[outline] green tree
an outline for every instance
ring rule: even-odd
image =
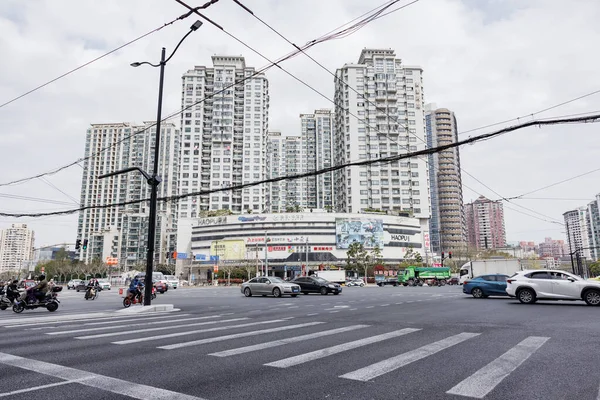
[[[358,271],[363,270],[364,272],[365,280],[368,276],[368,270],[371,265],[370,262],[371,257],[369,253],[365,248],[363,244],[358,242],[353,242],[349,247],[347,251],[346,269]]]
[[[593,277],[600,276],[600,261],[598,261],[590,264],[589,267],[590,275]]]
[[[404,257],[402,262],[399,265],[401,269],[404,268],[411,266],[422,266],[423,262],[422,256],[419,252],[415,251],[413,247],[411,246],[410,245]]]

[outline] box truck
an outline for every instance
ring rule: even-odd
[[[459,283],[463,284],[465,280],[471,279],[478,276],[489,274],[502,274],[510,276],[516,272],[522,270],[522,266],[520,260],[516,259],[489,259],[485,260],[476,260],[465,263],[461,268],[459,272]]]

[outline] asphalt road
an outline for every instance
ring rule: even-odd
[[[542,302],[527,306],[506,298],[474,299],[462,294],[460,287],[384,287],[344,288],[342,295],[315,295],[281,298],[243,297],[238,288],[179,288],[158,296],[157,303],[173,304],[182,311],[138,316],[111,313],[122,307],[116,290],[102,292],[96,301],[83,301],[83,293],[61,292],[61,309],[51,314],[44,310],[25,311],[20,316],[9,310],[0,312],[0,397],[19,399],[42,396],[48,399],[78,398],[101,399],[139,398],[144,399],[429,399],[556,399],[599,400],[600,372],[599,366],[600,309],[587,306],[582,302]]]

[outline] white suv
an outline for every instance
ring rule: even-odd
[[[600,282],[585,280],[577,276],[564,271],[550,270],[529,270],[527,271],[520,271],[507,279],[507,286],[506,291],[509,296],[517,298],[521,303],[530,304],[534,303],[538,300],[583,300],[589,305],[600,306]]]

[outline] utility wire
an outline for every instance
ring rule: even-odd
[[[449,149],[485,140],[531,126],[542,126],[559,124],[578,123],[595,123],[600,121],[600,114],[592,116],[541,121],[532,121],[522,124],[504,128],[500,130],[472,137],[449,144],[427,149],[377,159],[357,161],[325,168],[320,170],[316,171],[273,178],[222,188],[206,190],[171,196],[160,198],[161,201],[176,201],[184,198],[241,189],[269,183],[300,179],[312,176],[316,176],[350,167],[377,164],[387,164],[409,158],[437,153]],[[25,213],[18,214],[0,213],[0,217],[40,217],[54,215],[61,215],[70,214],[89,209],[102,209],[140,203],[148,201],[150,199],[142,199],[118,203],[92,206],[86,206],[75,209],[46,213],[29,214]]]
[[[78,201],[73,197],[56,186],[54,184],[44,177],[39,177],[40,180],[64,195],[71,200],[74,204],[79,205],[79,201]]]
[[[27,201],[38,202],[46,204],[67,205],[72,206],[72,202],[66,202],[57,200],[40,198],[32,197],[17,195],[10,194],[0,193],[0,197],[10,199]]]
[[[568,182],[587,175],[600,171],[600,167],[595,169],[591,170],[575,176],[556,182],[542,187],[522,194],[517,196],[514,196],[507,199],[513,200],[516,199],[520,199],[531,194],[556,186],[560,184]]]
[[[233,1],[276,34],[288,43],[300,51],[311,60],[334,77],[336,81],[340,82],[353,91],[371,105],[378,106],[346,82],[304,51],[273,27],[266,22],[245,6],[238,0]],[[334,104],[338,105],[332,100],[300,79],[283,69],[282,70],[320,95]],[[503,196],[462,168],[462,171],[487,188],[497,195],[503,198],[503,200],[508,201]],[[228,32],[221,28],[227,34],[260,56],[268,60],[265,56]],[[392,117],[386,110],[386,116],[391,120],[404,127],[409,134],[411,134],[408,127],[404,123],[400,122],[398,116]],[[521,205],[517,204],[514,205],[547,218],[554,219],[545,215]],[[361,119],[359,117],[350,112],[348,107],[344,111],[357,119]],[[385,133],[375,129],[379,133],[383,133],[392,141],[399,145],[398,142]],[[419,1],[416,0],[393,11],[407,7]],[[427,146],[427,143],[420,137],[413,133],[413,135]],[[390,7],[396,2],[392,2],[386,6]],[[456,165],[455,161],[450,158],[446,158],[451,160]],[[175,0],[177,1],[181,3],[181,0]],[[385,8],[379,11],[385,11]]]
[[[459,135],[465,134],[479,130],[485,129],[510,122],[519,121],[522,119],[530,117],[533,118],[534,116],[559,107],[593,95],[600,93],[600,89],[599,89],[560,103],[529,114],[491,124],[486,125],[468,130],[460,132]]]
[[[317,38],[306,43],[301,49],[305,50],[323,42],[336,39],[353,32],[377,18],[372,18],[371,15],[383,6],[379,6],[366,13]],[[258,75],[275,66],[281,68],[279,64],[296,56],[301,52],[297,50],[287,54],[261,68],[254,73],[215,92],[169,115],[160,121],[163,122],[180,115],[180,113],[185,111],[221,93]],[[103,148],[87,157],[76,160],[61,167],[29,177],[19,179],[4,183],[0,183],[0,187],[12,185],[29,181],[44,176],[52,175],[76,165],[83,161],[94,158],[118,144],[134,136],[145,132],[155,126],[156,126],[156,121],[143,129],[123,138],[116,142]],[[183,15],[187,16],[194,12],[197,12],[198,7],[193,9],[188,6],[190,11]],[[359,21],[344,29],[340,29],[357,20]],[[198,13],[202,18],[206,19],[208,18]],[[212,23],[221,28],[212,21],[209,21]],[[393,0],[394,3],[399,0]]]

